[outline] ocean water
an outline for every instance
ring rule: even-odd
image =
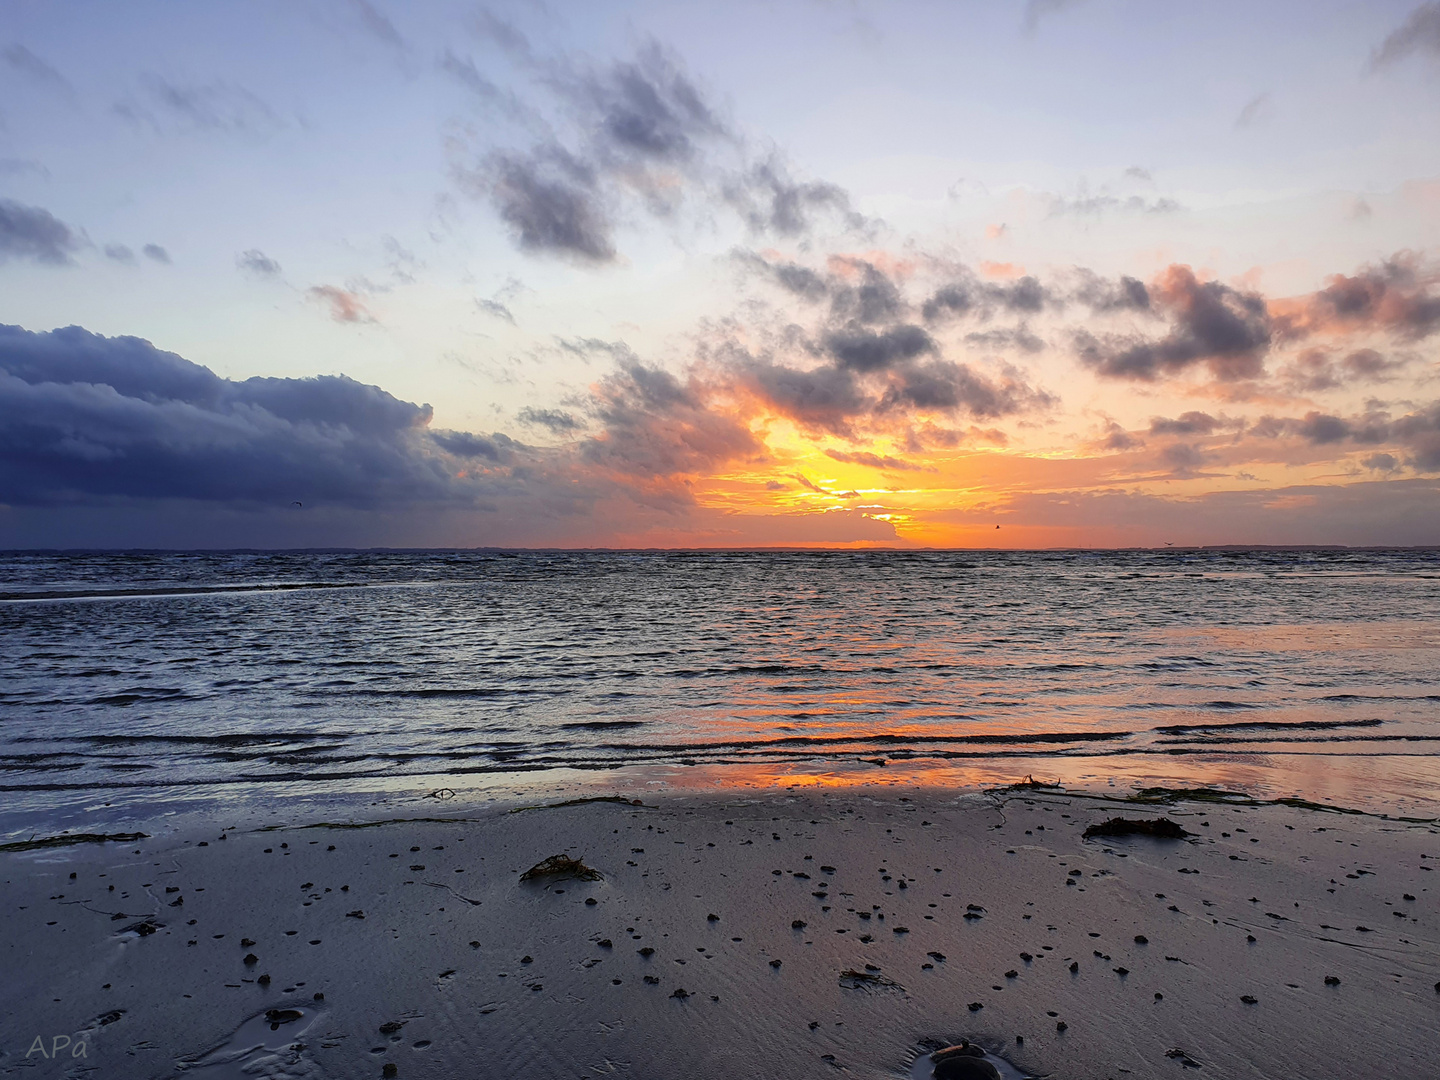
[[[7,553],[0,561],[0,832],[182,804],[227,806],[293,797],[537,788],[557,782],[613,788],[648,784],[931,783],[962,788],[1026,776],[1100,785],[1205,784],[1401,811],[1440,805],[1440,550],[1170,550],[1127,552],[937,552],[565,553],[561,552]]]

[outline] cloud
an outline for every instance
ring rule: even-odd
[[[428,430],[432,411],[344,377],[227,379],[136,337],[105,338],[74,326],[44,334],[0,326],[0,503],[65,505],[130,498],[181,499],[288,506],[292,500],[359,507],[468,499],[468,486],[456,482],[439,435]]]
[[[508,323],[513,326],[517,324],[513,314],[507,306],[497,300],[482,298],[476,298],[474,302],[477,308],[483,312]]]
[[[755,233],[770,233],[789,238],[800,236],[811,231],[824,216],[834,217],[843,227],[853,230],[865,230],[870,223],[853,209],[848,193],[838,185],[822,181],[796,181],[776,155],[771,156],[725,182],[722,189],[725,199]]]
[[[306,296],[310,299],[326,305],[329,309],[330,316],[335,322],[357,324],[376,322],[362,298],[352,291],[331,285],[319,285],[306,289]]]
[[[14,259],[59,266],[73,264],[72,253],[82,246],[82,239],[73,229],[42,208],[29,206],[7,199],[0,199],[0,262]]]
[[[1353,275],[1333,274],[1324,288],[1308,296],[1274,303],[1277,326],[1283,335],[1293,338],[1324,332],[1359,332],[1374,330],[1390,332],[1407,341],[1417,341],[1440,329],[1440,268],[1423,262],[1414,252],[1400,252],[1381,263],[1367,265]]]
[[[652,43],[641,50],[635,60],[621,62],[576,76],[561,73],[555,80],[592,134],[592,148],[602,156],[671,164],[691,162],[697,155],[699,142],[728,134],[725,127],[694,84],[659,46]]]
[[[604,209],[594,169],[556,145],[525,156],[497,155],[489,162],[488,177],[472,182],[486,189],[496,209],[509,226],[518,245],[528,252],[567,256],[583,263],[599,264],[613,261],[616,255],[610,221]]]
[[[895,471],[911,471],[934,472],[933,468],[886,455],[882,456],[867,452],[845,452],[827,448],[825,455],[838,462],[862,465],[877,469]]]
[[[1387,473],[1397,471],[1400,463],[1396,457],[1388,453],[1375,453],[1361,460],[1361,464],[1366,468]]]
[[[1256,293],[1240,291],[1216,281],[1200,282],[1188,266],[1173,264],[1152,283],[1152,303],[1171,319],[1171,333],[1157,341],[1134,336],[1113,335],[1097,336],[1086,330],[1076,332],[1076,349],[1082,363],[1104,377],[1152,382],[1164,375],[1180,374],[1198,364],[1205,364],[1214,378],[1223,382],[1258,377],[1263,371],[1263,359],[1271,340],[1271,325],[1264,299]]]
[[[1174,419],[1159,417],[1152,418],[1149,432],[1153,435],[1209,435],[1219,427],[1221,422],[1208,414],[1197,411],[1189,411]]]
[[[136,261],[134,250],[123,244],[113,243],[105,245],[103,249],[105,256],[113,261],[128,265],[134,265]]]
[[[824,347],[837,361],[841,367],[856,372],[865,373],[889,369],[900,363],[935,351],[935,342],[921,327],[910,325],[898,325],[879,332],[869,330],[852,323],[842,330],[831,332],[824,340]]]
[[[1250,426],[1250,434],[1263,439],[1297,438],[1312,446],[1338,446],[1346,444],[1361,446],[1389,445],[1406,452],[1405,463],[1418,472],[1440,472],[1440,402],[1433,402],[1395,419],[1374,405],[1365,412],[1357,415],[1345,416],[1313,410],[1298,418],[1263,417]]]
[[[1249,128],[1264,120],[1268,119],[1272,111],[1271,95],[1268,91],[1256,96],[1246,103],[1237,116],[1235,123],[1237,129]]]
[[[1389,381],[1394,374],[1407,366],[1406,359],[1389,359],[1376,350],[1367,348],[1352,351],[1337,363],[1327,349],[1313,348],[1302,352],[1279,372],[1281,382],[1292,390],[1304,393],[1318,392],[1354,383],[1379,383]]]
[[[520,422],[528,425],[542,427],[557,435],[571,434],[582,429],[584,425],[571,414],[562,410],[525,407],[516,415]]]
[[[1369,66],[1372,72],[1417,54],[1429,54],[1434,58],[1440,58],[1440,3],[1423,3],[1412,11],[1404,23],[1390,34],[1372,53]]]
[[[142,248],[142,253],[148,258],[155,262],[165,265],[169,265],[173,262],[167,249],[160,245],[152,243],[147,243]]]
[[[1087,269],[1076,269],[1081,283],[1074,289],[1073,298],[1089,307],[1096,313],[1107,313],[1123,311],[1147,312],[1151,311],[1151,300],[1149,292],[1144,283],[1135,278],[1123,275],[1114,281],[1104,278]]]
[[[950,282],[937,288],[922,304],[921,312],[926,322],[933,323],[952,318],[972,316],[987,320],[998,311],[1019,314],[1035,314],[1054,304],[1055,300],[1034,276],[1022,275],[1009,283],[982,282],[971,271],[955,268]]]
[[[383,14],[368,0],[349,0],[351,7],[355,12],[361,25],[378,41],[400,52],[406,51],[406,43],[390,19]]]
[[[265,134],[284,126],[283,121],[263,100],[245,88],[223,81],[201,84],[181,84],[152,73],[141,77],[143,102],[134,98],[124,99],[115,106],[115,112],[135,122],[143,122],[158,130],[172,129],[193,132]]]
[[[1129,213],[1162,214],[1177,213],[1185,208],[1179,203],[1167,197],[1148,199],[1138,195],[1122,196],[1107,194],[1086,195],[1069,198],[1055,196],[1050,199],[1050,216],[1074,215],[1090,215],[1095,216],[1112,211]]]
[[[74,101],[74,90],[70,83],[58,70],[21,44],[13,43],[0,52],[0,57],[9,67],[35,83],[46,87],[58,93],[67,100]]]
[[[691,497],[674,486],[677,477],[705,473],[732,461],[763,454],[764,446],[739,418],[713,406],[708,389],[693,379],[684,381],[669,372],[633,360],[620,363],[597,383],[592,393],[592,412],[604,426],[604,432],[581,445],[584,460],[609,472],[649,483],[648,497],[667,503],[688,503]],[[644,486],[637,497],[647,498]]]
[[[279,263],[267,256],[260,249],[249,249],[236,255],[236,265],[241,271],[260,278],[275,278],[281,273],[281,267]]]
[[[1027,0],[1023,18],[1023,29],[1028,34],[1034,34],[1042,21],[1052,15],[1079,5],[1085,0]]]

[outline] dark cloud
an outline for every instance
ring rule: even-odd
[[[831,217],[847,229],[862,230],[870,223],[853,209],[848,193],[838,185],[822,181],[795,181],[777,156],[772,156],[724,182],[722,189],[724,198],[754,232],[775,234],[784,237],[796,237],[811,231],[822,217]]]
[[[237,268],[256,277],[267,278],[277,277],[281,272],[281,267],[279,263],[267,256],[260,249],[249,249],[235,256]]]
[[[757,394],[806,430],[827,432],[846,437],[852,436],[854,420],[872,410],[876,402],[859,386],[852,372],[827,365],[807,370],[762,360],[750,362],[741,372],[741,377]]]
[[[487,437],[465,432],[432,432],[432,438],[437,445],[458,457],[468,459],[483,459],[497,463],[507,463],[514,459],[514,451],[519,445],[503,434],[497,434]]]
[[[1362,460],[1360,464],[1369,469],[1386,473],[1397,471],[1400,463],[1396,457],[1388,453],[1381,452],[1370,455]]]
[[[1120,451],[1128,450],[1144,445],[1144,440],[1137,437],[1127,431],[1117,423],[1112,420],[1107,423],[1104,436],[1099,445],[1105,449]]]
[[[42,208],[29,206],[7,199],[0,199],[0,263],[10,259],[22,259],[49,265],[67,265],[73,262],[72,253],[82,246],[82,238],[67,225]]]
[[[1222,425],[1220,421],[1206,413],[1197,411],[1189,411],[1174,419],[1159,417],[1153,418],[1150,425],[1150,434],[1155,435],[1209,435]]]
[[[724,126],[693,83],[661,48],[653,43],[640,51],[636,59],[577,77],[561,75],[556,81],[585,119],[595,149],[605,156],[669,163],[688,163],[696,157],[699,141],[727,134]]]
[[[606,263],[616,258],[611,224],[604,209],[594,169],[556,145],[526,156],[498,155],[490,161],[487,178],[481,181],[499,214],[510,227],[518,245],[528,252],[566,256],[587,263]]]
[[[1081,268],[1078,272],[1080,283],[1073,293],[1073,298],[1098,313],[1106,313],[1124,311],[1147,312],[1151,310],[1151,300],[1149,292],[1144,283],[1135,278],[1123,275],[1113,281]]]
[[[614,371],[600,380],[593,395],[592,410],[605,427],[604,435],[587,440],[580,449],[585,460],[598,467],[654,485],[654,496],[661,502],[690,502],[689,495],[673,486],[676,476],[701,473],[733,460],[763,454],[764,446],[741,421],[722,410],[711,408],[704,388],[679,379],[667,371],[634,361],[619,363]]]
[[[1373,349],[1361,349],[1351,352],[1337,363],[1329,350],[1314,348],[1305,350],[1288,363],[1280,372],[1281,381],[1291,389],[1304,393],[1317,392],[1340,387],[1349,383],[1377,383],[1389,381],[1395,373],[1407,366],[1405,359],[1390,359]]]
[[[512,312],[506,305],[496,300],[481,298],[476,298],[475,303],[478,309],[492,316],[500,319],[512,325],[516,325],[516,321]]]
[[[957,272],[952,281],[936,289],[922,305],[921,312],[926,321],[932,323],[949,318],[969,316],[988,319],[998,311],[1015,314],[1035,314],[1057,303],[1036,277],[1025,275],[1010,283],[981,281],[968,271]]]
[[[73,100],[74,96],[73,88],[67,79],[56,69],[23,45],[13,43],[0,52],[0,58],[9,67],[37,84],[45,86],[68,100]]]
[[[877,332],[852,323],[845,328],[831,332],[824,339],[824,348],[843,368],[860,373],[867,373],[892,368],[898,364],[935,351],[935,342],[921,327],[910,325],[899,325]]]
[[[459,436],[427,431],[432,411],[344,377],[222,379],[207,369],[136,338],[107,338],[73,327],[42,334],[0,326],[0,501],[14,505],[71,504],[129,498],[177,499],[288,506],[291,500],[358,507],[469,498],[467,487],[457,482],[441,440],[449,440],[454,452],[470,452]]]
[[[123,244],[113,243],[105,245],[103,249],[105,256],[113,261],[128,265],[134,265],[136,261],[134,250]]]
[[[1002,349],[1015,348],[1028,353],[1037,353],[1045,348],[1045,341],[1029,331],[1027,327],[1023,325],[1008,329],[995,329],[967,334],[964,340],[968,345],[986,349]]]
[[[581,429],[584,425],[571,414],[561,410],[523,407],[517,415],[520,422],[528,425],[542,427],[557,435],[571,434]]]
[[[1171,331],[1164,339],[1153,341],[1134,336],[1108,335],[1102,338],[1082,329],[1075,337],[1080,361],[1104,377],[1146,381],[1184,372],[1198,364],[1206,365],[1215,379],[1225,381],[1255,378],[1263,372],[1263,360],[1271,340],[1271,325],[1264,299],[1255,293],[1242,292],[1216,281],[1200,282],[1187,266],[1173,265],[1152,284],[1152,302],[1171,319]]]
[[[867,452],[845,452],[827,448],[825,455],[839,462],[862,465],[877,469],[895,471],[934,471],[933,468],[909,462],[887,455],[883,456]]]
[[[993,419],[1048,407],[1055,402],[1050,395],[1030,387],[1018,371],[1009,368],[998,378],[989,378],[966,365],[940,360],[936,360],[896,370],[878,406],[879,413],[898,409],[913,409],[925,412],[964,412],[978,419]]]
[[[1398,418],[1393,418],[1373,404],[1368,412],[1347,417],[1313,410],[1300,418],[1263,417],[1249,428],[1249,434],[1261,438],[1298,438],[1314,446],[1336,446],[1347,444],[1358,446],[1389,445],[1406,453],[1405,464],[1418,472],[1440,472],[1440,402],[1434,402]]]
[[[1366,266],[1352,276],[1338,274],[1331,277],[1325,288],[1301,300],[1278,303],[1277,327],[1286,337],[1298,337],[1328,331],[1350,332],[1370,330],[1386,331],[1408,341],[1417,341],[1440,329],[1440,295],[1435,291],[1440,282],[1440,271],[1423,263],[1414,253],[1401,252],[1382,263]]]
[[[330,285],[318,285],[305,290],[307,298],[323,304],[328,308],[330,316],[336,322],[353,324],[372,323],[376,321],[362,298],[353,291]]]
[[[155,262],[165,265],[169,265],[173,262],[167,249],[160,245],[152,243],[147,243],[142,248],[142,253],[148,258]]]
[[[1372,72],[1416,54],[1428,54],[1433,58],[1440,58],[1440,3],[1423,3],[1413,10],[1402,25],[1392,32],[1373,52],[1369,62]]]

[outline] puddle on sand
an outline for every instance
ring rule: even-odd
[[[933,1064],[930,1059],[931,1050],[922,1048],[906,1074],[909,1080],[931,1080],[933,1073]],[[1003,1080],[1029,1080],[1028,1074],[1022,1072],[1009,1062],[987,1051],[983,1059],[994,1065]]]
[[[320,1075],[318,1068],[304,1054],[304,1050],[292,1048],[319,1015],[313,1007],[280,1004],[247,1020],[223,1043],[202,1055],[179,1062],[182,1076],[196,1075],[209,1080],[255,1080],[259,1078],[302,1078]]]

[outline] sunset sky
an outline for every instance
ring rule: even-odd
[[[1440,2],[1304,0],[1186,5],[1127,0],[808,0],[495,4],[329,0],[197,4],[0,2],[0,547],[994,545],[998,547],[1440,543]]]

